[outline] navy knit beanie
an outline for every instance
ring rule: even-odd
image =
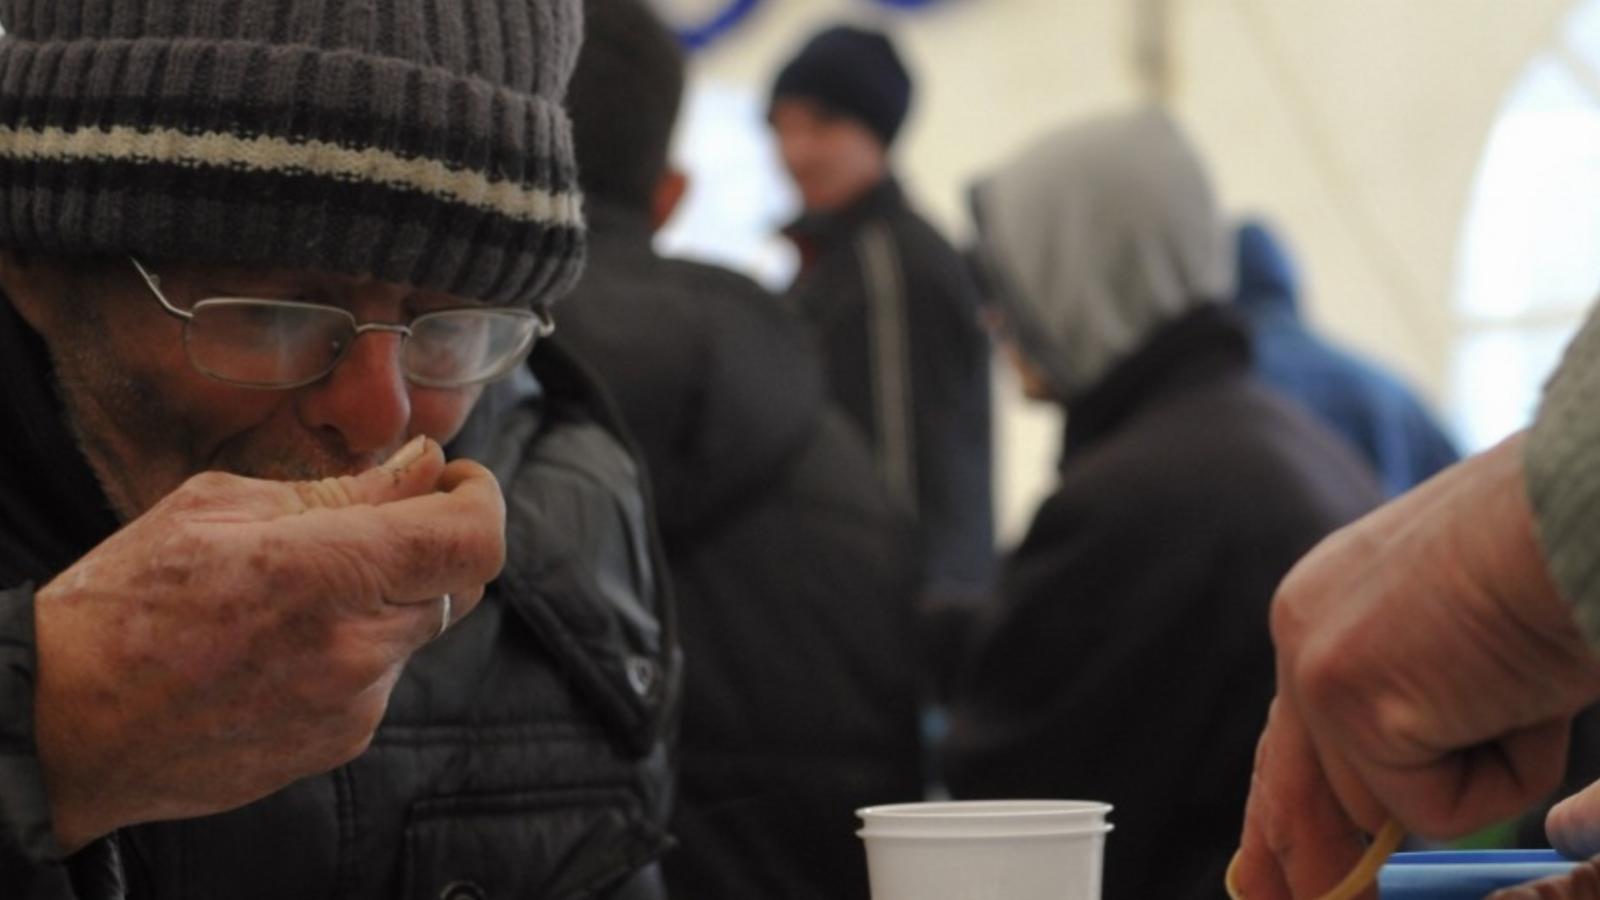
[[[861,121],[880,138],[886,148],[892,145],[909,111],[912,87],[910,77],[888,36],[878,32],[845,26],[836,26],[818,33],[779,74],[772,92],[773,102],[786,97],[797,97],[817,101],[832,112]]]
[[[568,0],[0,0],[0,246],[72,253],[133,253],[151,257],[365,275],[497,304],[546,306],[568,286],[582,261],[583,228],[571,136],[562,101],[581,38],[581,3]]]

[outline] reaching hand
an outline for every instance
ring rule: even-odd
[[[1413,832],[1438,839],[1457,836],[1522,810],[1554,787],[1563,771],[1569,717],[1600,692],[1600,667],[1548,575],[1535,538],[1523,477],[1520,436],[1459,466],[1326,540],[1290,573],[1273,605],[1279,688],[1258,751],[1237,869],[1237,885],[1248,900],[1321,897],[1360,858],[1365,838],[1392,816]]]
[[[37,732],[58,842],[68,852],[124,824],[217,813],[253,801],[299,778],[335,767],[361,753],[372,738],[405,660],[441,629],[441,595],[450,593],[457,619],[473,608],[504,562],[504,505],[491,473],[470,461],[445,462],[437,443],[419,438],[383,465],[359,475],[299,483],[262,481],[215,473],[197,475],[37,592],[35,617],[38,637]]]

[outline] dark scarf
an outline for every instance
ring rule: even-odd
[[[0,587],[31,581],[41,583],[58,574],[115,531],[120,523],[67,427],[64,407],[53,383],[52,366],[43,341],[0,294],[0,548]]]
[[[1226,376],[1247,373],[1252,365],[1253,349],[1250,334],[1235,313],[1219,304],[1204,304],[1160,328],[1141,346],[1068,407],[1067,439],[1064,443],[1063,462],[1110,435],[1140,411],[1163,399]]]
[[[838,246],[851,240],[865,222],[890,215],[907,207],[907,199],[896,178],[889,176],[845,208],[830,212],[806,212],[783,228],[782,234],[796,246],[801,258],[801,273],[803,277],[818,259]]]

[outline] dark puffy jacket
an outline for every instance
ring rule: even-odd
[[[1247,335],[1220,308],[1200,308],[1159,331],[1072,407],[1060,485],[1040,508],[1023,542],[1006,562],[1001,579],[1002,608],[956,700],[949,749],[948,783],[957,797],[1047,797],[1100,800],[1116,805],[1105,853],[1104,900],[1221,900],[1223,871],[1236,846],[1257,741],[1273,691],[1275,668],[1266,612],[1277,585],[1294,563],[1322,537],[1376,505],[1379,491],[1365,467],[1335,438],[1251,376]]]
[[[1400,379],[1375,364],[1318,336],[1304,323],[1299,310],[1299,287],[1289,258],[1269,230],[1258,224],[1245,224],[1237,233],[1238,275],[1237,303],[1257,335],[1257,367],[1265,382],[1301,404],[1364,455],[1376,471],[1390,497],[1405,492],[1461,458],[1458,450],[1430,411]]]
[[[918,523],[925,590],[935,598],[986,595],[994,566],[991,484],[989,341],[980,326],[977,294],[961,256],[925,221],[910,208],[898,184],[890,178],[840,214],[804,218],[786,230],[802,253],[802,270],[788,297],[815,329],[824,355],[826,383],[831,397],[867,435],[894,500],[913,512]]]
[[[671,894],[685,900],[865,900],[868,888],[853,809],[866,804],[919,798],[922,787],[917,720],[918,682],[909,641],[916,574],[908,525],[892,512],[860,435],[824,402],[820,369],[803,325],[752,282],[723,270],[655,256],[644,217],[596,204],[590,211],[591,261],[560,335],[606,379],[643,449],[660,501],[662,531],[681,616],[686,663],[680,794],[672,831],[681,844],[663,862]]]
[[[657,585],[653,538],[633,462],[609,428],[586,378],[553,348],[540,348],[533,377],[492,387],[450,453],[479,459],[495,471],[507,494],[508,564],[477,610],[412,658],[369,750],[351,763],[235,811],[207,818],[127,827],[61,863],[55,854],[32,736],[32,591],[116,528],[42,381],[42,351],[0,301],[1,346],[0,415],[8,427],[0,462],[0,636],[0,896],[22,900],[139,900],[337,898],[444,900],[509,897],[656,900],[665,896],[652,862],[663,852],[670,782],[666,749],[680,677],[672,613]]]

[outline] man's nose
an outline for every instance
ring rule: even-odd
[[[382,453],[394,448],[406,436],[411,418],[410,388],[403,371],[400,354],[402,335],[389,330],[367,330],[356,336],[347,354],[325,378],[303,390],[299,403],[301,418],[308,427],[325,434],[337,435],[347,451],[355,455]]]

